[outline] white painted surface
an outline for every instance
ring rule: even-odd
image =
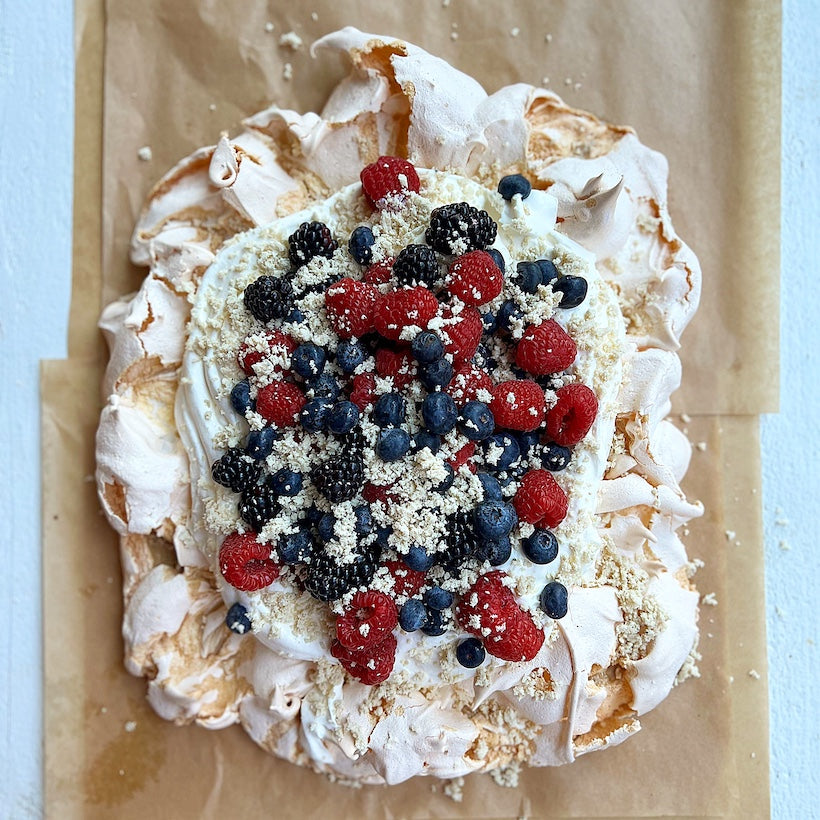
[[[38,359],[64,357],[70,278],[70,212],[73,117],[71,4],[39,0],[25,5],[0,0],[0,384],[4,385],[0,405],[5,485],[0,493],[0,721],[0,817],[25,818],[41,813],[41,670]],[[762,433],[770,669],[772,741],[772,805],[775,818],[810,818],[820,813],[820,721],[813,689],[818,670],[818,595],[814,578],[818,563],[818,532],[812,517],[820,502],[820,355],[820,231],[820,47],[820,5],[814,0],[784,0],[783,245],[781,415],[763,418]]]

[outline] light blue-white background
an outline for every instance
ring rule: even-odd
[[[0,760],[0,817],[23,818],[40,816],[42,765],[38,359],[65,357],[70,280],[71,201],[73,116],[73,35],[72,2],[0,0],[0,442]],[[820,719],[817,704],[820,669],[818,594],[820,480],[820,173],[820,1],[783,0],[783,156],[781,414],[762,419],[762,438],[768,635],[770,657],[772,806],[774,818],[820,818]]]

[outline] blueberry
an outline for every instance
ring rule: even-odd
[[[340,386],[334,377],[329,373],[325,372],[318,376],[311,384],[307,392],[312,394],[314,398],[328,398],[334,400],[337,398],[340,392]]]
[[[446,629],[443,622],[443,617],[441,611],[433,609],[428,609],[427,613],[427,617],[421,631],[428,636],[439,636],[445,633]]]
[[[384,394],[378,398],[373,408],[372,415],[373,420],[379,427],[400,426],[404,421],[406,414],[406,400],[401,394],[394,392]]]
[[[552,284],[553,291],[563,294],[563,295],[557,307],[567,309],[576,307],[582,303],[586,297],[588,288],[587,280],[579,276],[564,275]]]
[[[535,294],[539,285],[542,283],[542,273],[537,263],[530,261],[522,261],[517,264],[516,274],[513,278],[514,283],[518,285],[524,292],[531,294]]]
[[[512,200],[514,196],[520,195],[522,199],[525,199],[531,194],[532,186],[528,179],[519,174],[514,174],[503,177],[498,184],[498,193],[506,200]]]
[[[336,516],[332,513],[328,512],[323,515],[317,526],[317,530],[320,538],[326,543],[330,542],[334,536],[334,529],[336,521]]]
[[[230,401],[232,406],[237,413],[244,416],[247,410],[252,408],[254,403],[250,395],[250,388],[249,381],[246,379],[235,385],[230,394]]]
[[[566,587],[558,582],[554,581],[547,584],[542,591],[540,595],[540,605],[542,609],[550,618],[557,619],[563,618],[567,614],[568,608],[568,593]]]
[[[355,533],[362,535],[368,535],[373,531],[374,523],[370,509],[368,505],[365,504],[354,508],[355,524]]]
[[[494,368],[495,364],[487,347],[483,344],[479,344],[473,358],[473,362],[478,368],[490,369],[490,362]]]
[[[376,530],[376,544],[385,550],[389,545],[389,537],[393,532],[392,526],[386,526],[376,525],[375,532]]]
[[[475,530],[480,537],[490,540],[499,538],[508,534],[517,522],[517,515],[512,505],[498,500],[488,500],[480,503],[475,509]]]
[[[401,608],[399,612],[399,624],[404,631],[409,632],[413,632],[418,630],[425,624],[427,617],[427,611],[422,601],[415,599],[409,599]]]
[[[441,358],[444,354],[444,344],[438,335],[431,331],[422,330],[414,338],[411,345],[411,350],[413,355],[419,363],[425,364],[429,364]]]
[[[493,334],[497,327],[497,322],[496,315],[489,311],[482,314],[483,332],[487,334]]]
[[[504,471],[520,457],[520,449],[517,441],[512,434],[504,432],[493,435],[483,443],[485,462],[485,469],[492,472],[499,472]]]
[[[376,445],[376,452],[383,461],[392,462],[401,459],[408,451],[410,447],[410,440],[409,433],[405,430],[401,428],[390,428],[385,430],[380,431]]]
[[[452,398],[444,392],[429,393],[425,398],[422,405],[422,415],[426,428],[436,434],[444,435],[455,428],[458,418],[458,411]]]
[[[340,401],[333,405],[327,417],[327,427],[330,432],[339,435],[345,435],[353,430],[358,423],[360,418],[360,409],[352,402],[346,401]]]
[[[247,609],[240,603],[235,603],[230,607],[225,621],[228,628],[237,634],[242,635],[252,630],[251,623],[247,615]]]
[[[271,454],[274,443],[278,436],[277,431],[270,427],[266,427],[258,431],[253,431],[248,434],[246,445],[246,453],[254,459],[258,461],[264,460]]]
[[[426,447],[434,454],[438,452],[441,446],[441,441],[440,437],[425,430],[421,430],[413,436],[412,448],[414,452],[418,452]]]
[[[357,367],[363,363],[366,357],[366,351],[363,345],[359,342],[345,339],[339,342],[336,349],[335,354],[336,363],[344,373],[352,373]]]
[[[432,363],[419,368],[419,377],[426,389],[431,391],[438,387],[443,387],[449,384],[453,377],[453,366],[446,358],[442,358]]]
[[[502,500],[502,494],[501,486],[496,478],[485,472],[478,472],[477,476],[482,485],[484,493],[485,500]]]
[[[511,556],[512,548],[511,542],[508,534],[495,539],[488,540],[482,543],[479,550],[482,557],[486,560],[493,566],[499,566],[507,562]]]
[[[423,548],[417,545],[411,546],[406,555],[402,555],[402,560],[409,569],[422,572],[429,570],[433,566],[434,560]]]
[[[572,457],[572,449],[555,443],[550,443],[544,447],[541,456],[542,465],[548,470],[555,472],[561,471],[567,467]]]
[[[516,432],[515,437],[519,445],[520,452],[522,456],[526,456],[532,448],[534,446],[538,444],[540,439],[540,432],[537,430],[522,432]]]
[[[550,260],[542,259],[538,259],[535,264],[538,266],[541,273],[541,284],[548,285],[560,276],[555,266]]]
[[[453,602],[454,597],[452,593],[436,585],[429,588],[424,594],[424,602],[429,609],[441,611],[451,606]]]
[[[276,547],[280,560],[286,564],[300,564],[305,563],[313,556],[313,541],[309,532],[306,528],[301,528],[295,533],[280,536]]]
[[[293,370],[299,375],[307,379],[314,379],[322,373],[326,362],[326,353],[321,347],[309,342],[299,345],[291,355],[291,362]]]
[[[371,263],[372,259],[372,247],[375,241],[375,238],[370,228],[366,226],[358,226],[352,233],[349,240],[348,245],[349,252],[356,262],[363,265],[367,265]]]
[[[503,274],[506,268],[505,260],[502,255],[497,249],[493,248],[487,248],[486,251],[493,259],[496,265]]]
[[[322,517],[324,513],[313,503],[306,511],[306,517],[309,523],[317,524]]]
[[[476,668],[484,662],[486,655],[485,649],[477,638],[472,637],[466,639],[459,644],[456,649],[456,657],[460,665],[470,669]]]
[[[452,466],[445,462],[444,464],[444,468],[447,474],[445,478],[433,489],[440,493],[445,493],[453,485],[455,477],[455,472]]]
[[[550,563],[557,558],[559,549],[557,540],[555,536],[550,530],[542,529],[536,529],[531,535],[522,540],[522,549],[527,558],[533,563],[541,565]]]
[[[305,317],[302,311],[298,308],[294,307],[287,316],[285,321],[292,324],[298,324],[304,321]]]
[[[329,414],[333,404],[333,400],[329,398],[315,398],[307,401],[300,412],[300,421],[303,427],[310,432],[320,432],[326,428]]]
[[[266,479],[266,484],[274,490],[277,495],[291,497],[295,496],[302,490],[303,484],[303,479],[301,474],[286,468],[282,468],[274,473]]]
[[[523,313],[516,303],[512,300],[508,300],[502,304],[497,313],[497,324],[500,329],[509,330],[513,323],[523,320]]]
[[[495,428],[494,416],[488,406],[484,402],[473,400],[466,403],[462,409],[459,425],[464,435],[469,439],[475,441],[483,440],[490,436]]]

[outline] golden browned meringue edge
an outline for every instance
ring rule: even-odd
[[[679,337],[699,303],[700,271],[696,258],[675,233],[666,208],[666,160],[640,144],[631,129],[605,124],[590,114],[569,108],[553,93],[521,83],[487,96],[474,80],[412,45],[346,28],[314,44],[348,54],[352,72],[336,88],[320,116],[270,108],[246,120],[242,134],[197,151],[172,169],[152,191],[133,236],[132,260],[151,269],[140,291],[107,307],[100,322],[112,351],[103,386],[107,398],[98,433],[98,487],[103,508],[120,535],[126,609],[123,626],[127,669],[148,679],[148,701],[166,719],[218,728],[240,721],[259,744],[271,752],[347,780],[391,783],[422,772],[448,778],[481,769],[494,771],[499,782],[511,783],[522,761],[540,765],[568,762],[586,752],[618,743],[639,729],[638,716],[662,701],[675,681],[697,673],[697,595],[689,580],[694,569],[675,530],[702,510],[686,500],[678,485],[690,461],[689,442],[664,418],[680,378]],[[299,698],[287,697],[287,661],[276,672],[285,683],[271,692],[258,642],[240,638],[224,628],[225,606],[212,573],[185,526],[191,506],[188,464],[175,427],[173,409],[191,302],[198,281],[224,242],[237,233],[293,213],[357,179],[360,168],[382,154],[405,154],[416,166],[450,170],[492,187],[503,174],[521,172],[558,199],[559,230],[597,254],[597,269],[616,295],[626,324],[629,374],[622,387],[612,451],[598,496],[599,529],[605,544],[590,591],[590,610],[607,609],[612,652],[593,663],[582,638],[567,639],[562,664],[516,676],[517,696],[556,712],[553,724],[539,725],[491,695],[477,709],[479,729],[466,749],[464,766],[426,766],[423,771],[395,769],[388,761],[348,760],[339,754],[315,754],[315,742],[299,724]],[[310,684],[322,687],[327,670],[319,665]],[[562,673],[572,681],[555,694],[555,681]]]

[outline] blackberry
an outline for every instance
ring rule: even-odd
[[[434,250],[426,245],[411,244],[404,248],[398,255],[393,266],[393,273],[398,283],[403,286],[422,285],[432,288],[440,278],[439,266]]]
[[[378,566],[380,558],[380,549],[376,547],[369,547],[361,550],[352,562],[345,564],[338,564],[334,558],[323,552],[319,553],[311,563],[305,579],[305,586],[314,597],[323,601],[333,601],[343,596],[352,589],[368,585],[372,579]]]
[[[343,442],[342,452],[361,459],[366,442],[365,438],[360,426],[356,426],[345,438]]]
[[[339,245],[333,238],[329,228],[322,222],[303,222],[295,232],[289,236],[289,259],[294,268],[298,268],[309,263],[314,258],[318,256],[331,257]]]
[[[244,493],[238,507],[241,518],[258,534],[262,529],[282,508],[277,499],[277,493],[271,486],[262,485],[254,488],[249,492]]]
[[[429,227],[425,235],[426,242],[434,249],[444,254],[464,253],[476,249],[483,249],[494,243],[497,232],[497,226],[486,211],[479,210],[464,202],[442,206],[433,210]]]
[[[474,529],[473,511],[460,510],[455,513],[448,515],[446,519],[445,549],[436,554],[437,563],[452,569],[456,569],[466,560],[474,556],[478,549],[480,541]]]
[[[364,471],[362,458],[357,451],[348,450],[338,455],[332,457],[325,462],[316,466],[311,473],[311,480],[319,492],[332,503],[336,504],[353,499],[363,484],[364,478]]]
[[[246,308],[255,318],[264,323],[268,322],[275,318],[282,319],[288,316],[293,308],[293,288],[289,279],[281,278],[268,275],[263,275],[248,286],[244,293],[244,303]]]
[[[218,460],[213,463],[211,470],[213,479],[219,484],[229,488],[234,492],[243,492],[255,485],[259,478],[261,471],[261,467],[259,463],[246,456],[242,448],[231,448]]]

